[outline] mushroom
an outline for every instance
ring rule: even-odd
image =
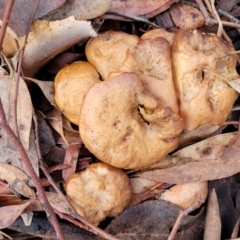
[[[130,181],[127,175],[123,170],[115,168],[105,163],[100,162],[89,165],[84,171],[74,174],[70,176],[66,183],[66,193],[69,200],[78,213],[89,221],[95,225],[97,225],[108,216],[112,217],[116,216],[123,211],[123,209],[127,206],[129,201],[130,201],[132,188],[131,187]]]
[[[142,73],[140,76],[140,78],[145,87],[152,95],[160,100],[160,104],[161,108],[169,107],[174,111],[172,112],[178,113],[179,110],[175,91],[173,82],[172,73],[172,69],[170,53],[170,46],[167,40],[161,37],[156,37],[156,34],[154,38],[141,39],[135,48],[133,55],[138,65],[139,69],[141,69]]]
[[[105,81],[95,84],[88,92],[84,100],[81,111],[79,125],[81,138],[87,148],[100,160],[118,168],[131,169],[138,169],[149,166],[164,159],[165,155],[178,147],[178,137],[183,128],[183,122],[179,115],[172,112],[169,107],[163,108],[159,107],[159,101],[145,90],[137,74],[133,73],[123,73],[112,77],[109,81]]]
[[[234,51],[233,47],[214,34],[204,33],[199,30],[193,30],[189,29],[179,31],[175,37],[173,43],[171,50],[171,54],[173,69],[173,77],[178,100],[180,107],[180,114],[183,118],[185,123],[185,131],[190,131],[202,125],[211,123],[221,125],[227,118],[238,95],[238,93],[227,84],[222,77],[232,80],[239,77],[236,71],[236,63],[237,59],[236,55],[231,53]]]
[[[108,31],[101,34],[97,37],[92,39],[86,46],[85,52],[88,61],[95,66],[98,71],[102,77],[103,81],[107,79],[114,75],[118,74],[122,72],[138,72],[138,68],[136,63],[133,58],[132,53],[139,40],[138,36],[132,35],[119,31]]]
[[[55,94],[55,101],[57,106],[62,113],[74,124],[78,125],[79,119],[80,110],[82,105],[83,100],[88,90],[96,83],[100,82],[98,73],[94,67],[90,63],[82,61],[78,61],[71,64],[65,67],[59,71],[55,78],[54,84]]]

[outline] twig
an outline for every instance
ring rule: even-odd
[[[214,24],[213,20],[209,15],[202,1],[203,0],[196,0],[197,4],[198,4],[199,8],[203,15],[205,19],[205,22],[206,26],[213,26]]]
[[[2,47],[5,34],[8,24],[8,23],[10,16],[12,8],[14,4],[15,0],[8,0],[7,4],[5,9],[3,18],[0,32],[0,50],[1,52],[3,48]]]
[[[28,156],[19,138],[17,138],[13,131],[8,124],[6,118],[2,104],[1,98],[0,100],[0,124],[6,132],[8,136],[11,140],[18,151],[20,155],[26,169],[36,188],[40,199],[41,204],[46,213],[56,232],[57,236],[57,238],[61,240],[65,240],[65,237],[64,237],[61,229],[55,214],[44,193],[44,189],[43,189],[38,177],[35,172]]]
[[[222,36],[223,32],[223,25],[217,11],[215,7],[215,0],[209,0],[211,1],[211,5],[213,14],[218,22],[218,27],[217,36],[220,37]]]
[[[219,8],[218,11],[218,13],[226,17],[232,22],[239,24],[240,24],[240,21],[236,18],[227,12],[222,10],[222,9]],[[238,29],[237,30],[240,34],[240,29]]]
[[[158,28],[161,27],[156,24],[144,18],[143,18],[129,14],[121,12],[109,11],[108,11],[104,14],[109,14],[125,17],[139,22],[143,22],[147,24],[151,25],[157,28]]]
[[[72,212],[71,216],[77,219],[83,223],[80,223],[76,221],[80,227],[85,229],[106,239],[111,240],[118,240],[117,238],[105,232],[101,229],[92,224],[86,220],[86,219],[79,215],[75,209],[62,192],[59,188],[55,182],[52,178],[44,164],[42,160],[42,156],[40,150],[38,132],[38,128],[37,117],[35,113],[33,116],[35,126],[36,144],[37,150],[40,166],[41,169],[51,185],[53,186],[56,191]],[[54,210],[55,212],[57,211],[55,210]]]
[[[185,216],[189,214],[191,212],[198,208],[204,201],[202,198],[198,197],[197,197],[196,201],[186,209],[184,210],[180,210],[180,212],[174,225],[170,234],[167,239],[168,240],[172,240],[174,239],[179,228]]]

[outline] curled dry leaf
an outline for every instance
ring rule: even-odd
[[[159,101],[145,90],[137,74],[133,73],[123,73],[113,77],[109,80],[97,83],[89,90],[84,100],[80,115],[80,120],[79,125],[81,138],[86,147],[98,158],[102,161],[116,167],[130,169],[137,169],[148,166],[164,159],[167,153],[173,151],[178,146],[178,135],[182,132],[183,122],[181,118],[168,107],[164,108],[159,107]]]
[[[211,180],[223,178],[230,176],[240,171],[240,165],[239,160],[240,149],[233,145],[237,138],[237,133],[227,133],[208,138],[200,142],[187,147],[175,153],[171,156],[175,161],[176,165],[167,168],[161,169],[156,169],[136,174],[136,176],[150,179],[155,181],[164,182],[175,184],[180,184],[201,181]]]
[[[0,179],[4,181],[8,182],[8,183],[13,191],[24,196],[33,200],[35,198],[35,194],[34,192],[27,184],[29,180],[29,178],[24,172],[19,169],[15,167],[4,163],[0,163]]]
[[[39,86],[43,93],[50,103],[54,106],[56,106],[55,100],[54,97],[54,85],[53,81],[43,81],[32,78],[24,78],[25,80],[33,82]]]
[[[171,53],[173,68],[173,76],[178,99],[180,104],[180,114],[183,118],[185,123],[185,129],[187,132],[205,124],[212,123],[221,125],[227,118],[238,95],[238,93],[225,82],[222,77],[233,80],[239,78],[239,77],[236,71],[236,55],[232,54],[234,48],[214,34],[204,33],[199,30],[186,29],[188,30],[182,30],[177,33],[172,44]],[[205,68],[210,71],[204,71]]]
[[[54,57],[58,54],[66,50],[75,44],[88,37],[95,37],[97,34],[93,29],[90,22],[77,20],[72,16],[71,17],[58,21],[50,22],[42,20],[43,21],[37,20],[32,25],[32,30],[29,34],[28,40],[28,44],[26,46],[24,55],[23,60],[23,66],[24,72],[26,76],[31,77],[44,65]],[[24,43],[24,37],[19,40],[19,44],[22,46]]]
[[[158,1],[152,0],[140,0],[136,1],[132,0],[125,1],[117,0],[113,0],[112,3],[111,8],[108,10],[111,11],[122,12],[138,16],[140,15],[144,15],[154,11],[155,10],[165,5],[169,2],[172,2],[168,0],[162,0]]]
[[[205,19],[202,13],[198,9],[187,4],[181,3],[176,3],[171,6],[169,11],[172,19],[175,25],[181,29],[192,29],[200,27],[204,25],[205,23]]]
[[[201,202],[205,202],[206,199],[208,195],[208,184],[207,180],[202,182],[198,182],[183,184],[176,185],[172,187],[168,190],[161,194],[160,199],[171,202],[176,205],[182,209],[186,209],[191,206],[196,202],[196,199],[201,199]]]
[[[0,207],[0,229],[3,229],[9,227],[22,213],[31,202],[33,200],[26,200],[28,201],[23,201],[22,203],[15,205],[6,206]]]
[[[92,19],[97,17],[103,14],[110,8],[112,0],[97,0],[93,1],[83,0],[67,0],[62,6],[55,10],[51,12],[47,15],[42,18],[45,20],[52,21],[57,20],[61,20],[71,16],[74,16],[77,20],[81,20]]]

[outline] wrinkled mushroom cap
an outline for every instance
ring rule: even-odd
[[[218,74],[230,80],[238,78],[238,75],[235,68],[236,66],[236,55],[229,53],[235,51],[229,44],[213,34],[204,33],[198,30],[189,30],[181,30],[174,39],[171,53],[173,69],[173,78],[180,106],[180,114],[183,118],[185,123],[185,130],[188,131],[192,130],[202,125],[212,123],[221,125],[226,120],[238,95],[238,93],[233,89],[220,77],[215,74]],[[213,73],[203,71],[205,69],[209,70]]]
[[[87,92],[91,87],[91,86],[100,81],[98,73],[94,67],[90,63],[82,61],[78,61],[71,64],[65,67],[59,71],[55,78],[54,84],[55,94],[55,101],[59,109],[63,114],[67,118],[74,124],[78,125],[79,119],[80,110],[82,105],[83,100]]]
[[[159,29],[154,29],[147,32],[143,34],[140,38],[142,40],[151,39],[155,39],[160,37],[168,41],[169,45],[172,45],[173,40],[175,36],[175,33],[170,32],[162,28],[157,28]]]
[[[89,91],[86,96],[81,110],[79,126],[82,140],[88,149],[98,158],[102,161],[119,168],[132,169],[137,169],[149,166],[163,159],[166,155],[177,147],[178,143],[178,136],[182,131],[183,123],[181,118],[176,114],[172,113],[171,108],[160,108],[158,105],[158,100],[145,90],[137,74],[131,73],[123,73],[113,77],[107,81],[95,84]]]
[[[167,40],[160,37],[156,37],[154,38],[150,38],[144,39],[139,41],[134,51],[133,55],[138,65],[139,69],[141,69],[142,73],[140,77],[145,89],[150,92],[153,96],[160,100],[160,105],[163,109],[165,107],[169,107],[174,111],[172,112],[178,113],[178,105],[172,77],[172,69],[170,53],[170,46]]]
[[[88,61],[94,65],[102,77],[103,81],[107,79],[114,75],[118,74],[122,72],[138,72],[138,68],[132,56],[132,52],[140,39],[137,36],[128,34],[120,31],[108,31],[102,34],[97,37],[92,39],[86,46],[85,52],[87,57]]]
[[[79,173],[74,174],[67,180],[66,185],[66,193],[71,203],[79,214],[85,218],[90,222],[97,225],[108,216],[112,217],[116,216],[124,210],[130,200],[131,196],[131,190],[132,190],[129,178],[125,172],[121,170],[104,163],[96,163],[92,164],[83,171]]]

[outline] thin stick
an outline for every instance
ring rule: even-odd
[[[206,26],[213,26],[214,24],[213,20],[209,15],[202,1],[203,0],[196,0],[197,4],[198,4],[199,8],[203,15],[205,19],[205,22]]]
[[[55,214],[49,202],[45,195],[44,190],[39,180],[39,179],[34,170],[30,160],[19,138],[17,138],[13,131],[7,122],[2,103],[1,98],[0,100],[0,124],[6,132],[8,136],[11,140],[18,151],[20,155],[25,167],[37,190],[41,204],[47,215],[55,230],[57,235],[57,239],[64,240],[65,240],[65,238],[63,234]]]
[[[2,21],[2,25],[0,31],[0,50],[1,52],[3,48],[2,47],[5,34],[8,24],[8,23],[10,17],[11,11],[14,4],[15,0],[8,0],[4,13],[3,19]]]
[[[161,27],[152,22],[144,18],[129,14],[121,12],[109,11],[108,11],[104,14],[108,14],[115,15],[125,17],[139,22],[143,22],[153,26],[157,28]]]

